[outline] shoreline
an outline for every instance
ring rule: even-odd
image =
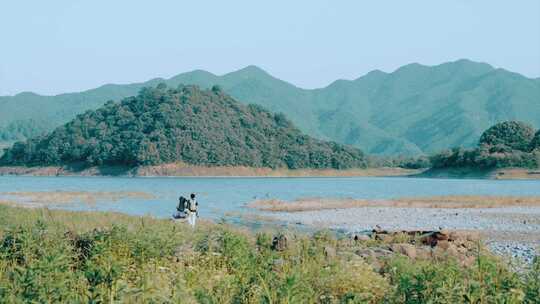
[[[267,177],[272,178],[292,178],[355,177],[404,177],[450,179],[477,179],[500,180],[540,180],[540,169],[507,168],[503,169],[483,170],[472,168],[426,169],[408,169],[388,167],[357,169],[281,169],[259,168],[240,166],[232,166],[212,167],[188,165],[183,163],[173,163],[154,166],[127,167],[123,166],[105,166],[84,168],[80,165],[66,166],[38,166],[34,167],[20,166],[0,166],[0,176],[101,176],[124,177],[196,177],[217,178],[221,177],[236,178],[256,177],[261,178]]]
[[[42,167],[38,166],[34,167],[18,166],[0,166],[0,176],[106,176],[129,177],[234,177],[242,178],[251,177],[272,177],[293,178],[316,177],[377,177],[410,176],[421,173],[423,170],[382,167],[382,168],[350,169],[343,170],[331,169],[282,169],[260,168],[237,166],[209,167],[188,165],[179,163],[154,166],[133,167],[113,166],[107,166],[83,168],[79,166],[50,166]]]
[[[289,226],[302,226],[320,229],[329,229],[349,234],[361,233],[374,230],[382,230],[394,232],[424,231],[432,230],[470,231],[480,234],[493,252],[502,255],[517,256],[529,261],[540,254],[540,197],[447,196],[449,197],[432,197],[389,200],[339,200],[301,199],[289,202],[275,200],[257,201],[247,204],[246,207],[253,209],[260,215],[268,219],[282,222]]]
[[[450,178],[467,179],[480,179],[503,180],[536,180],[540,179],[540,168],[535,169],[521,168],[511,168],[489,169],[467,168],[430,168],[412,176],[414,177],[425,178],[439,178],[446,179]]]

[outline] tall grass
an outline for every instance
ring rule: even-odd
[[[540,270],[537,262],[535,269],[523,274],[511,273],[503,264],[488,256],[479,256],[479,263],[467,269],[451,259],[415,261],[397,257],[379,261],[383,265],[377,270],[354,253],[363,245],[347,240],[339,240],[326,233],[311,235],[288,235],[288,247],[283,251],[272,250],[272,233],[246,231],[223,224],[202,224],[194,231],[183,225],[146,217],[134,217],[113,213],[51,211],[46,209],[30,210],[0,205],[0,303],[82,303],[333,303],[519,303],[523,301],[534,304],[538,297],[538,277]],[[369,241],[369,246],[379,245]]]

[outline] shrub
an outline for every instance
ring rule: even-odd
[[[501,145],[509,147],[510,149],[528,152],[530,147],[530,144],[534,136],[534,130],[531,125],[517,121],[507,121],[495,125],[486,130],[481,136],[479,142],[480,145],[496,146]]]
[[[390,302],[397,303],[522,303],[525,297],[522,287],[522,283],[518,275],[509,271],[501,262],[487,256],[479,256],[477,262],[472,267],[466,268],[453,259],[442,260],[436,263],[432,261],[415,261],[401,257],[392,259],[385,267],[384,272],[395,287],[393,294],[389,295]]]
[[[479,142],[479,146],[474,149],[455,148],[451,150],[443,151],[430,157],[433,168],[456,168],[463,167],[486,168],[502,168],[509,167],[536,168],[540,166],[540,157],[536,147],[540,131],[534,135],[534,130],[527,124],[520,122],[511,121],[497,124],[484,132]]]
[[[530,149],[532,151],[536,150],[540,150],[540,130],[538,130],[535,135],[531,142]]]

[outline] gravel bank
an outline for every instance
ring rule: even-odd
[[[537,253],[540,246],[540,207],[471,208],[448,209],[434,208],[363,207],[362,207],[357,208],[294,212],[264,212],[264,215],[292,224],[298,224],[341,230],[348,232],[359,232],[372,230],[376,225],[385,230],[436,230],[440,229],[459,230],[471,230],[478,231],[485,235],[489,247],[497,254],[508,255],[530,262]]]

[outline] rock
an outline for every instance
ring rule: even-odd
[[[420,240],[422,244],[427,245],[433,247],[437,245],[438,240],[431,231],[420,236]]]
[[[438,246],[437,246],[432,249],[432,258],[436,259],[443,258],[447,257],[448,254],[447,254],[446,250]]]
[[[371,258],[375,259],[376,257],[376,256],[373,250],[369,248],[363,248],[365,249],[360,249],[355,252],[355,254],[365,259],[369,259]]]
[[[368,241],[372,239],[367,235],[361,234],[359,235],[354,235],[353,239],[356,241]]]
[[[377,233],[376,235],[375,233],[374,239],[377,240],[384,242],[391,242],[393,240],[393,236],[388,234],[383,234]]]
[[[481,239],[480,234],[481,233],[474,231],[476,232],[468,232],[466,236],[467,241],[476,242],[480,240]]]
[[[370,260],[375,260],[379,258],[384,257],[390,256],[394,254],[392,251],[381,248],[364,248],[356,251],[355,254],[369,261]]]
[[[336,249],[332,247],[328,246],[325,246],[324,249],[324,254],[326,258],[331,259],[336,257]]]
[[[440,241],[443,240],[448,240],[449,238],[449,231],[445,230],[441,230],[438,232],[434,232],[434,235],[436,239]]]
[[[448,250],[449,246],[450,248],[451,243],[449,241],[445,240],[442,240],[437,242],[436,246],[444,250]]]
[[[392,244],[391,247],[392,251],[398,253],[405,255],[412,259],[415,259],[417,255],[416,249],[413,245],[405,243],[401,243],[397,244]]]
[[[426,260],[431,258],[432,256],[432,251],[431,247],[419,247],[421,248],[416,248],[416,253],[417,259],[421,259]]]
[[[272,250],[278,251],[282,251],[286,250],[288,246],[288,242],[287,237],[283,234],[279,234],[273,238],[272,245]]]
[[[449,233],[449,240],[452,241],[458,241],[462,242],[467,241],[476,241],[480,240],[480,234],[477,232],[456,231],[455,231],[453,231]]]

